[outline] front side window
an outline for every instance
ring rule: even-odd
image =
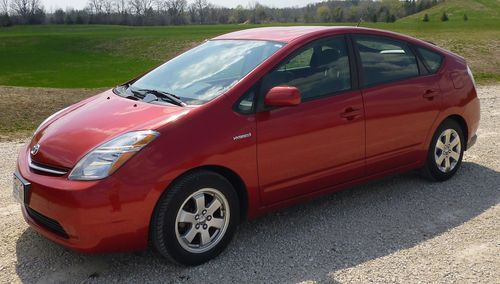
[[[292,86],[296,87],[300,90],[303,100],[306,100],[327,95],[346,90],[351,89],[350,69],[348,52],[345,40],[343,36],[336,37],[318,40],[302,48],[290,57],[286,59],[273,71],[263,77],[261,85],[261,93],[266,94],[272,87],[279,86]]]
[[[419,71],[416,58],[406,43],[389,39],[371,36],[356,36],[355,40],[361,61],[363,86],[368,86],[381,83],[395,81],[418,76]]]
[[[139,79],[130,86],[135,90],[154,90],[168,93],[177,96],[186,104],[197,105],[205,103],[221,95],[273,54],[285,44],[270,41],[248,40],[211,40],[165,63]]]

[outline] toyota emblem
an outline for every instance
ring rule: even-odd
[[[35,155],[39,152],[40,146],[40,144],[37,144],[33,146],[30,152],[32,154],[30,155]]]

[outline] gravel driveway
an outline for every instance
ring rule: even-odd
[[[414,173],[408,173],[360,186],[301,205],[273,213],[261,218],[241,225],[233,242],[224,253],[214,260],[194,268],[181,267],[166,263],[151,251],[124,254],[84,255],[73,252],[48,241],[29,228],[22,219],[19,207],[11,197],[11,176],[20,143],[0,143],[0,282],[175,282],[333,282],[459,282],[466,283],[477,282],[500,283],[500,85],[479,87],[482,109],[482,118],[477,144],[466,154],[462,168],[454,178],[444,183],[430,183]]]

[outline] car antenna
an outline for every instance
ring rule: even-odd
[[[359,27],[362,21],[363,21],[364,11],[361,15],[357,24],[356,27]]]

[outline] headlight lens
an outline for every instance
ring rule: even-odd
[[[128,160],[157,137],[159,136],[159,133],[151,130],[146,130],[142,131],[137,131],[126,133],[103,144],[90,152],[80,160],[70,174],[68,179],[75,180],[95,180],[102,179],[110,175],[114,172]]]

